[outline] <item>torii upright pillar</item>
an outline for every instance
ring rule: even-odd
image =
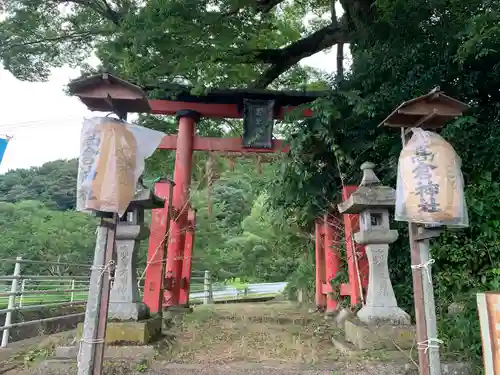
[[[167,250],[166,273],[166,286],[164,295],[164,307],[178,306],[180,294],[184,260],[184,247],[188,222],[189,199],[192,165],[193,147],[196,122],[200,120],[200,113],[189,110],[184,110],[177,113],[178,122],[178,129],[176,153],[174,172],[174,185],[172,205],[173,212],[170,229],[171,227],[170,239]]]

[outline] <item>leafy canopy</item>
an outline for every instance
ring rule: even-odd
[[[287,77],[302,75],[304,70],[293,66],[302,58],[333,45],[335,39],[317,47],[314,42],[325,42],[326,25],[319,22],[313,23],[311,30],[307,30],[302,20],[306,13],[313,9],[318,14],[326,12],[330,5],[323,0],[309,2],[265,0],[250,1],[228,0],[211,1],[191,0],[11,0],[7,2],[5,19],[0,22],[0,58],[7,69],[20,79],[43,80],[47,78],[51,67],[67,64],[82,68],[87,74],[94,69],[81,63],[93,53],[100,59],[101,68],[141,84],[155,84],[176,80],[202,86],[247,86],[265,87],[285,72],[284,83]],[[305,35],[320,30],[322,34],[309,44],[309,53],[293,45]],[[277,67],[288,59],[285,66]],[[292,51],[285,46],[294,47]]]

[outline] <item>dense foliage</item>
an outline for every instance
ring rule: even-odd
[[[63,210],[74,209],[76,204],[76,191],[77,165],[77,159],[66,161],[59,160],[47,163],[40,167],[35,167],[28,169],[23,169],[13,170],[6,173],[0,178],[0,201],[11,202],[13,203],[25,200],[36,200],[44,203],[47,207],[57,210]]]
[[[7,259],[12,259],[19,256],[29,260],[87,264],[91,261],[93,254],[95,239],[96,221],[91,217],[72,211],[58,211],[50,210],[38,201],[23,201],[18,203],[12,203],[0,202],[0,232],[2,239],[0,246],[0,258]],[[35,265],[25,265],[23,273],[27,275],[46,274],[45,269],[55,276],[82,273],[82,268]],[[12,270],[12,264],[2,263],[2,274],[10,274]],[[86,268],[83,272],[89,271]]]
[[[188,83],[198,90],[212,86],[274,88],[328,87],[331,95],[314,103],[315,116],[306,120],[297,118],[280,127],[280,132],[291,140],[291,151],[283,160],[269,167],[263,177],[249,172],[244,164],[232,179],[225,161],[218,161],[220,178],[211,189],[214,211],[211,217],[206,211],[205,154],[197,157],[192,199],[200,209],[197,247],[202,255],[198,261],[206,267],[219,266],[225,272],[272,279],[293,275],[292,282],[306,286],[312,279],[310,235],[314,219],[338,201],[341,185],[359,182],[359,165],[367,159],[378,164],[377,172],[384,182],[394,186],[398,152],[401,148],[398,134],[376,126],[401,102],[425,93],[438,85],[450,95],[471,105],[472,109],[464,116],[448,125],[441,133],[462,156],[471,226],[465,230],[447,233],[433,243],[435,286],[443,336],[449,351],[460,350],[479,355],[480,345],[474,301],[474,291],[498,289],[500,285],[498,233],[499,227],[500,130],[497,124],[500,118],[500,2],[487,0],[339,0],[345,13],[326,18],[314,17],[307,23],[302,22],[304,16],[314,14],[321,16],[334,9],[334,3],[323,0],[178,1],[90,0],[9,0],[5,18],[0,24],[0,58],[5,66],[19,78],[33,80],[45,79],[51,67],[66,63],[81,67],[86,75],[94,70],[80,62],[94,50],[104,68],[149,87],[152,95],[160,96],[166,82]],[[399,301],[407,311],[412,311],[409,254],[404,225],[397,225],[402,238],[391,249],[391,270]],[[338,69],[335,79],[297,65],[303,58],[337,45],[341,51],[344,43],[349,43],[352,59],[349,72]],[[238,123],[204,121],[200,126],[200,134],[239,134]],[[148,175],[171,174],[172,154],[156,155],[149,164]],[[451,323],[444,313],[452,299],[471,303],[471,308]],[[173,131],[173,122],[145,117],[140,120],[149,126]],[[27,188],[23,183],[10,183],[5,191],[12,192],[11,200]],[[64,207],[63,203],[50,203],[53,192],[43,200],[54,207]]]
[[[294,272],[300,259],[301,248],[292,227],[286,226],[283,230],[274,225],[273,214],[265,209],[265,183],[273,169],[269,167],[259,168],[257,160],[242,160],[230,171],[228,159],[212,156],[216,168],[220,170],[211,183],[210,190],[207,185],[206,158],[197,158],[192,189],[192,205],[198,209],[194,267],[197,271],[212,270],[215,276],[223,279],[237,276],[248,280],[281,281]],[[75,199],[76,173],[76,160],[65,161],[57,160],[36,168],[14,170],[0,176],[0,184],[5,190],[0,209],[0,230],[4,237],[0,249],[0,258],[12,258],[22,255],[25,259],[88,263],[93,255],[96,220],[88,215],[73,211]],[[139,258],[141,270],[145,267],[148,241],[142,241]],[[63,191],[71,204],[65,208],[57,204]],[[48,188],[36,191],[34,181]],[[157,162],[153,160],[149,169],[152,176]],[[4,272],[11,272],[12,265],[4,264]],[[208,213],[208,200],[212,206],[212,212]],[[57,269],[57,272],[70,271],[67,269]],[[35,273],[38,266],[32,266]],[[150,215],[146,215],[146,220],[150,219]]]

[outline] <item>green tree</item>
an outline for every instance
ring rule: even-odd
[[[0,233],[2,240],[0,244],[0,257],[12,259],[19,255],[25,259],[42,261],[89,264],[93,256],[95,240],[95,231],[97,223],[95,219],[89,215],[73,211],[56,211],[50,210],[41,203],[36,201],[25,201],[16,203],[0,202]],[[55,275],[68,274],[68,272],[75,274],[87,274],[89,269],[74,267],[56,267],[40,265],[28,265],[24,267],[24,274],[35,275],[41,273],[43,269]],[[2,267],[3,274],[10,274],[13,266],[3,262]]]
[[[50,208],[57,210],[75,209],[76,197],[77,159],[70,160],[58,160],[46,163],[39,167],[33,167],[29,169],[19,169],[10,171],[0,176],[0,200],[7,202],[17,202],[25,200],[36,200],[44,203]]]
[[[304,83],[308,75],[317,73],[296,65],[300,60],[337,44],[350,42],[356,30],[373,18],[371,0],[343,0],[342,5],[347,12],[341,17],[332,16],[330,21],[318,17],[307,25],[301,22],[306,14],[322,15],[334,8],[334,2],[322,0],[302,1],[264,0],[244,2],[224,0],[208,4],[200,0],[179,1],[97,0],[82,1],[74,0],[9,0],[6,5],[6,17],[0,24],[0,57],[5,67],[18,78],[32,80],[47,79],[51,67],[66,64],[83,68],[87,72],[93,70],[81,63],[94,51],[100,60],[103,68],[144,85],[158,86],[161,82],[187,81],[198,88],[218,86],[250,86],[263,89],[273,82],[279,86],[298,79]]]

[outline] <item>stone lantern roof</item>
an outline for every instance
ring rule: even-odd
[[[148,209],[163,208],[164,206],[165,200],[154,194],[153,191],[145,186],[140,182],[138,182],[134,196],[134,197],[129,206],[129,209],[133,207],[140,207],[144,209]]]
[[[366,162],[361,165],[361,169],[363,172],[363,177],[359,187],[349,198],[337,206],[340,213],[345,214],[357,214],[367,209],[384,208],[394,208],[396,194],[394,189],[388,186],[381,185],[380,181],[374,172],[375,164],[370,162]]]

